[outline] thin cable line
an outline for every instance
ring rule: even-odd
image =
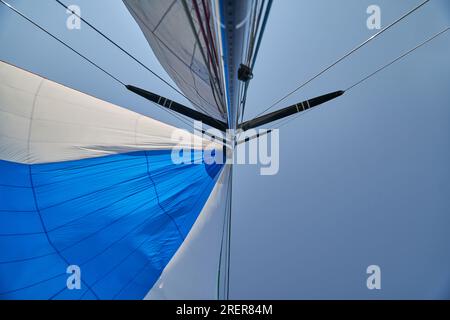
[[[199,105],[190,99],[182,92],[159,75],[143,63],[133,55],[123,48],[91,23],[77,14],[76,12],[72,10],[66,5],[59,0],[55,0],[56,2],[76,16],[104,38],[129,57],[164,83],[176,92],[193,104],[193,105],[202,109]]]
[[[107,71],[91,60],[76,50],[74,49],[51,33],[35,22],[24,14],[8,3],[3,0],[0,0],[1,4],[2,3],[14,12],[32,24],[63,45],[70,50],[78,55],[103,72],[117,82],[125,86],[125,84],[117,78]]]
[[[142,67],[160,80],[176,92],[182,96],[190,102],[194,106],[198,108],[202,111],[209,115],[211,118],[216,119],[212,115],[208,113],[206,109],[201,106],[188,97],[181,91],[167,81],[138,59],[114,41],[91,23],[84,18],[79,15],[73,10],[72,11],[69,7],[59,0],[54,0],[59,4],[77,17],[105,39],[137,63]],[[172,111],[168,113],[174,114]],[[193,126],[190,123],[189,126]]]
[[[363,42],[358,45],[350,51],[331,64],[315,75],[287,94],[278,100],[269,107],[261,112],[255,117],[257,117],[261,115],[271,109],[279,103],[287,98],[311,82],[323,74],[342,61],[367,44],[392,27],[410,15],[430,1],[431,0],[426,0],[406,13],[402,16]]]
[[[267,23],[273,0],[269,0],[266,6],[266,7],[263,20],[262,25],[259,31],[258,38],[256,46],[256,48],[252,54],[252,56],[248,63],[252,70],[253,70],[255,65],[258,54],[262,41],[262,40]],[[242,107],[241,122],[243,121],[244,117],[245,109],[246,105],[247,93],[249,85],[249,81],[244,84],[244,91],[243,96],[241,102]],[[262,14],[263,7],[265,3],[264,1],[261,5],[261,10],[260,14]],[[258,27],[257,31],[259,28],[259,20],[258,23]],[[256,37],[256,33],[254,36]],[[257,18],[260,19],[261,17]]]
[[[245,62],[250,68],[251,59],[253,55],[254,50],[253,50],[256,37],[258,29],[259,29],[259,21],[262,13],[264,0],[262,0],[261,5],[259,9],[259,14],[258,11],[258,0],[256,0],[255,3],[254,7],[251,13],[252,21],[250,33],[251,33],[250,38],[249,45],[247,53],[247,57]]]
[[[357,86],[370,78],[388,67],[398,61],[405,57],[419,48],[425,45],[444,33],[448,31],[450,27],[448,27],[433,36],[418,45],[399,56],[387,64],[381,67],[375,71],[363,78],[346,89],[345,91],[348,91],[353,88]]]
[[[70,46],[65,42],[54,35],[20,11],[8,3],[3,0],[0,0],[0,2],[17,14],[36,27],[67,48],[76,54],[101,71],[107,75],[112,79],[123,86],[126,87],[125,83],[123,82],[90,59],[75,49]],[[190,127],[194,127],[192,123],[186,119],[183,118],[177,114],[173,113],[173,111],[163,108],[157,104],[154,104],[161,109],[175,117],[182,122]]]
[[[228,225],[227,233],[228,237],[227,244],[227,271],[226,282],[226,300],[229,300],[230,296],[230,276],[231,254],[231,242],[232,214],[232,205],[233,183],[233,168],[231,165],[230,170],[230,175],[229,180],[230,185],[229,204]]]
[[[265,13],[262,24],[259,34],[255,51],[252,58],[251,69],[253,69],[255,64],[256,60],[261,44],[264,33],[267,23],[272,4],[273,0],[269,0],[265,10],[266,10]]]
[[[450,29],[450,27],[446,27],[446,28],[419,44],[413,48],[407,51],[388,63],[381,67],[376,70],[350,86],[345,90],[346,92],[354,88],[367,80],[388,67],[392,65],[421,47],[425,45],[446,32]],[[278,126],[278,129],[286,125],[300,116],[305,114],[314,109],[309,109],[304,112],[298,114],[291,118],[286,119],[286,121],[282,121]]]
[[[217,287],[217,300],[221,299],[221,290],[222,264],[223,250],[224,244],[224,240],[226,229],[226,225],[228,209],[228,205],[226,205],[224,212],[221,240],[220,245],[219,259],[218,266]],[[230,190],[230,185],[228,180],[226,192],[226,197],[224,198],[228,199]],[[225,180],[225,176],[221,176],[222,180]],[[225,167],[224,171],[224,175],[227,169]],[[221,182],[225,184],[225,181]]]

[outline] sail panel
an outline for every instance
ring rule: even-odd
[[[56,163],[29,165],[0,161],[0,299],[80,299],[92,294],[95,299],[142,299],[153,285],[186,237],[201,211],[212,189],[221,170],[222,165],[174,165],[171,160],[170,150],[152,150]],[[81,271],[81,290],[70,290],[66,282],[70,275],[67,271],[68,266],[78,266]]]
[[[205,164],[204,155],[212,145],[209,141],[198,138],[185,143],[190,149],[189,158],[197,162],[176,164],[172,160],[172,147],[179,142],[172,139],[173,127],[71,89],[1,61],[0,66],[0,299],[142,299],[152,287],[187,236],[202,210],[222,171],[223,164]],[[80,267],[81,288],[70,290],[67,282],[72,274],[71,266]]]
[[[220,145],[204,140],[186,132],[187,138],[180,142],[176,137],[177,128],[74,90],[3,62],[0,62],[0,159],[15,162],[32,164],[65,161],[143,150],[166,150],[176,146],[197,149],[213,148],[220,149]]]
[[[230,167],[226,166],[223,170],[202,211],[185,241],[180,247],[175,255],[166,267],[158,280],[146,296],[146,299],[153,300],[171,299],[178,300],[191,299],[206,300],[217,299],[219,290],[223,284],[220,278],[220,262],[223,243],[224,232],[223,227],[226,215],[228,194],[230,191]]]
[[[124,0],[124,3],[144,34],[158,60],[183,93],[191,102],[194,108],[210,116],[223,121],[227,119],[227,114],[222,76],[223,72],[219,59],[216,42],[214,16],[210,7],[209,1],[180,0],[166,1],[153,0],[149,1]]]

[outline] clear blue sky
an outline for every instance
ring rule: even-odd
[[[235,170],[233,204],[233,235],[231,281],[231,298],[353,298],[366,299],[389,298],[450,298],[450,32],[341,97],[289,123],[280,132],[280,172],[274,176],[260,176],[258,166],[237,166]],[[308,1],[276,0],[274,4],[250,88],[246,111],[248,119],[257,114],[285,93],[374,33],[366,27],[366,8],[373,3],[381,7],[383,27],[420,2],[416,0],[393,1],[385,0]],[[175,125],[183,126],[177,120],[125,90],[103,74],[1,5],[0,10],[0,59],[95,96]],[[445,0],[432,0],[429,4],[337,67],[293,96],[285,104],[347,87],[368,73],[450,24],[450,3]],[[184,102],[180,97],[84,25],[80,31],[68,31],[65,26],[67,14],[54,0],[8,0],[15,6],[126,82],[144,87]],[[64,2],[81,6],[83,16],[168,79],[132,18],[120,0],[73,0]],[[382,290],[373,292],[366,288],[366,267],[372,264],[380,265],[382,272]]]

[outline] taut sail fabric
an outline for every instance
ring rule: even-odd
[[[174,257],[165,268],[161,276],[146,297],[146,299],[153,299],[190,300],[195,299],[199,300],[222,299],[221,292],[221,286],[225,272],[221,258],[223,258],[224,244],[224,227],[229,201],[231,168],[228,164],[223,170],[202,211],[188,236]]]
[[[194,108],[212,117],[223,121],[227,119],[226,95],[224,91],[223,64],[217,47],[221,45],[216,37],[217,33],[216,28],[215,14],[209,1],[175,0],[164,1],[156,0],[145,1],[131,0],[123,0],[124,3],[142,31],[159,61],[181,90],[192,103]]]
[[[203,140],[185,146],[191,148],[191,158],[200,160],[196,163],[174,164],[171,158],[171,148],[179,142],[172,139],[172,134],[176,128],[68,88],[0,61],[0,299],[142,299],[147,295],[187,237],[223,173],[221,164],[205,164],[202,156],[207,148],[221,148]],[[67,282],[72,274],[67,273],[69,265],[80,267],[80,288],[71,289]]]

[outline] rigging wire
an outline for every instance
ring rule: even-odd
[[[57,37],[53,34],[27,16],[16,8],[11,5],[3,0],[0,0],[0,2],[17,14],[36,27],[67,48],[85,60],[93,66],[98,69],[104,73],[112,79],[126,88],[126,84],[110,73],[93,61],[72,47],[62,40]],[[161,109],[175,117],[179,120],[185,124],[190,128],[194,126],[191,122],[170,110],[162,107],[157,104],[154,104]]]
[[[262,11],[264,3],[264,0],[261,0],[261,5],[259,15],[257,15],[259,0],[254,0],[254,7],[252,11],[251,9],[250,16],[250,30],[249,34],[245,48],[245,52],[243,56],[244,61],[245,65],[250,66],[251,59],[253,48],[254,43],[258,26],[256,26],[259,21]],[[248,86],[248,82],[239,82],[239,89],[238,96],[239,100],[238,111],[238,115],[237,119],[241,118],[241,122],[243,121],[243,117],[245,109],[246,93]]]
[[[176,92],[182,96],[194,105],[202,110],[200,106],[190,99],[180,90],[171,84],[161,76],[155,72],[134,56],[118,44],[87,20],[79,15],[74,11],[69,8],[69,7],[59,0],[54,0],[59,4],[73,14],[83,22],[87,24],[91,28],[105,39],[121,51],[137,63],[142,67],[152,74]],[[206,112],[205,110],[202,111]]]
[[[245,61],[246,66],[250,66],[251,64],[251,60],[254,50],[254,46],[257,33],[258,29],[259,29],[259,25],[263,10],[264,2],[264,0],[261,0],[261,4],[259,10],[258,9],[258,5],[259,1],[257,0],[254,2],[255,4],[251,14],[252,20],[251,26],[250,27],[250,31],[251,35],[249,41],[249,46],[247,52],[247,57]]]
[[[426,40],[417,45],[411,49],[405,52],[396,58],[361,79],[350,86],[345,90],[346,92],[352,89],[366,81],[395,63],[412,53],[416,50],[425,45],[446,32],[450,29],[450,27],[446,27],[446,28],[442,30]],[[310,109],[303,112],[299,113],[295,116],[291,118],[283,119],[286,121],[279,122],[278,129],[286,125],[301,115],[305,114],[314,109]]]
[[[221,291],[222,269],[222,260],[224,249],[224,240],[226,232],[227,217],[228,209],[228,202],[230,189],[231,187],[229,183],[228,182],[227,186],[225,199],[227,199],[227,203],[224,210],[221,240],[220,245],[219,258],[218,265],[217,286],[217,300],[221,300]],[[224,180],[224,179],[223,175],[220,179]],[[226,288],[226,285],[224,285],[224,289]],[[224,290],[224,296],[226,295]],[[226,283],[225,279],[224,282]]]
[[[218,265],[217,286],[217,299],[229,299],[229,289],[231,246],[231,220],[232,198],[232,165],[228,169],[228,176],[225,175],[225,169],[220,179],[223,179],[222,183],[227,185],[226,190],[226,204],[224,210],[222,230]],[[226,177],[227,181],[224,181]]]
[[[251,65],[251,69],[253,69],[256,61],[257,56],[259,52],[260,47],[264,33],[267,23],[273,0],[269,0],[265,10],[265,12],[261,28],[259,33],[255,51],[254,52],[252,59]]]
[[[117,78],[107,71],[91,60],[84,55],[68,45],[68,44],[58,38],[54,35],[38,24],[14,7],[8,3],[3,0],[0,0],[4,5],[36,27],[60,43],[85,60],[89,62],[89,63],[103,72],[111,78],[120,84],[124,86],[125,86],[125,84]]]
[[[425,45],[444,33],[448,31],[450,27],[448,27],[433,36],[423,42],[419,44],[415,47],[409,50],[396,58],[387,64],[381,67],[375,71],[363,78],[346,89],[345,91],[348,91],[359,85],[375,75],[388,67],[398,61],[405,57],[417,49]]]
[[[329,70],[348,57],[373,40],[410,15],[419,9],[431,0],[426,0],[421,3],[390,24],[379,31],[358,45],[335,61],[315,75],[281,98],[276,101],[272,105],[261,112],[255,117],[257,117],[268,111],[281,102],[311,82],[316,79]]]
[[[264,16],[261,27],[259,31],[258,38],[256,43],[256,47],[253,51],[252,55],[249,59],[248,64],[253,71],[255,64],[257,56],[258,55],[262,40],[267,23],[273,0],[268,0],[265,10]],[[241,101],[242,106],[241,121],[242,122],[244,118],[245,109],[248,89],[249,85],[249,82],[246,82],[244,85],[243,97]],[[259,28],[259,25],[263,9],[265,3],[263,2],[261,6],[260,12],[258,18],[257,28],[255,31],[254,37],[256,37],[256,32]]]
[[[229,300],[230,296],[230,277],[231,255],[231,244],[232,214],[232,205],[233,183],[233,166],[230,166],[230,172],[229,183],[230,187],[229,202],[228,223],[227,236],[227,253],[226,268],[227,266],[226,275],[226,300]]]

